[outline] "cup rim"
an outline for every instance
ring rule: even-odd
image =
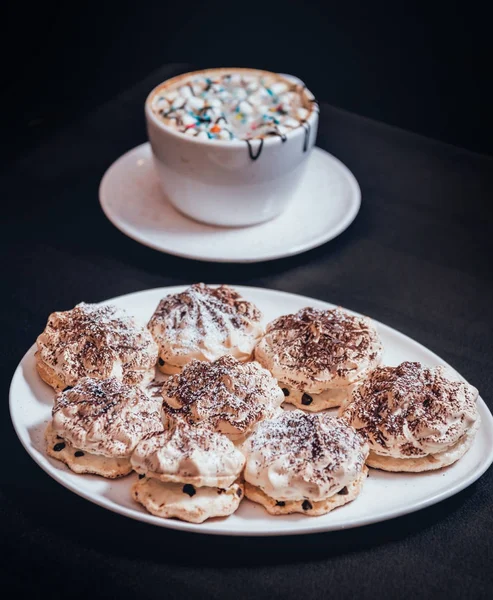
[[[186,72],[165,80],[154,87],[147,96],[145,102],[145,112],[147,119],[152,121],[158,128],[165,132],[182,140],[194,143],[198,145],[227,148],[244,148],[245,144],[248,140],[244,139],[230,140],[204,139],[198,139],[194,137],[187,136],[181,132],[163,123],[154,112],[151,107],[151,100],[158,91],[160,89],[174,80],[212,71],[223,71],[227,72],[236,71],[245,71],[249,72],[254,71],[276,76],[282,79],[287,80],[286,74],[282,74],[259,69],[239,67],[219,67],[217,68],[209,68]],[[282,139],[276,136],[261,138],[255,138],[250,141],[264,144],[264,146],[271,146],[277,143],[283,143]],[[297,137],[303,132],[305,132],[305,128],[301,125],[285,133],[286,139]],[[318,111],[313,108],[305,122],[314,127],[318,115]],[[306,90],[313,95],[311,91],[305,86]]]

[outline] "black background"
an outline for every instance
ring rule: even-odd
[[[416,2],[280,0],[220,0],[169,2],[156,0],[137,2],[12,2],[3,4],[2,33],[2,114],[4,137],[2,150],[8,158],[108,99],[162,65],[171,62],[187,62],[199,67],[220,66],[251,66],[298,74],[320,99],[350,111],[481,152],[493,152],[490,79],[490,60],[493,48],[489,22],[481,2]]]
[[[49,312],[148,288],[201,281],[260,286],[297,293],[345,305],[403,331],[439,354],[479,388],[491,410],[493,393],[491,330],[493,231],[489,207],[493,193],[493,159],[438,143],[330,108],[327,103],[491,155],[493,145],[488,120],[491,41],[485,15],[475,4],[343,3],[224,3],[218,13],[215,1],[199,4],[131,3],[47,3],[6,5],[3,27],[2,150],[8,160],[0,181],[4,211],[0,225],[3,294],[0,315],[3,409],[0,420],[0,449],[4,460],[0,485],[0,538],[7,551],[0,562],[0,582],[34,598],[47,591],[51,597],[208,598],[490,598],[493,581],[491,562],[493,474],[491,469],[475,484],[443,503],[393,521],[334,534],[278,539],[225,539],[176,533],[142,524],[105,511],[64,489],[39,469],[20,445],[12,429],[6,402],[8,385],[16,365],[46,323]],[[146,139],[141,105],[149,88],[175,73],[160,66],[173,60],[203,66],[234,64],[298,73],[322,100],[318,144],[345,162],[361,184],[363,203],[355,223],[335,240],[298,257],[254,265],[213,265],[173,258],[137,244],[117,231],[103,216],[98,204],[98,186],[105,169],[121,154]],[[158,67],[156,72],[116,100],[96,109]]]

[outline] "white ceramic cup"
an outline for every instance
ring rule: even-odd
[[[279,215],[288,205],[301,182],[309,154],[315,143],[318,125],[318,111],[315,103],[305,124],[288,132],[284,143],[280,137],[267,137],[262,140],[251,140],[250,145],[244,140],[227,141],[189,137],[167,125],[152,111],[151,104],[155,95],[180,79],[187,80],[194,73],[188,73],[166,81],[152,90],[145,103],[145,112],[149,139],[153,152],[155,168],[164,193],[170,202],[181,212],[194,219],[211,225],[228,226],[247,226],[267,221]],[[229,72],[256,72],[252,69],[228,69]],[[211,69],[199,73],[215,72]]]

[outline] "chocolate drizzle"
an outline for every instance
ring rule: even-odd
[[[248,139],[244,141],[246,141],[250,158],[252,161],[256,161],[259,157],[262,151],[263,147],[264,140],[262,137],[258,146],[255,154],[255,150],[252,146],[251,141],[253,141]]]
[[[301,125],[303,128],[305,132],[303,148],[303,152],[306,152],[308,148],[309,141],[311,130],[311,126],[307,121],[303,121]]]
[[[287,137],[286,134],[281,133],[278,129],[274,129],[274,130],[268,132],[267,135],[280,137],[281,138],[281,142],[283,143],[287,141]]]
[[[318,103],[317,99],[313,98],[308,101],[311,103],[312,103],[312,110],[315,112],[319,113],[320,111],[319,103]]]

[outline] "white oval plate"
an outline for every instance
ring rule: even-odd
[[[35,372],[34,345],[25,355],[14,374],[10,391],[10,412],[15,431],[27,451],[39,466],[58,482],[79,495],[103,507],[126,516],[156,525],[181,530],[222,535],[261,536],[302,534],[351,528],[389,519],[424,508],[459,492],[480,477],[493,461],[493,418],[482,399],[477,400],[482,423],[471,450],[453,466],[438,471],[421,474],[395,474],[372,470],[360,496],[354,501],[324,516],[308,517],[303,515],[269,516],[262,507],[245,500],[235,514],[225,519],[213,519],[198,525],[170,519],[163,519],[150,515],[130,498],[130,488],[136,478],[135,474],[114,482],[92,475],[76,475],[60,462],[47,457],[44,447],[44,430],[50,419],[54,391],[41,381]],[[305,306],[328,308],[334,305],[306,297],[265,289],[235,286],[245,297],[257,304],[262,311],[266,322],[282,314],[291,313]],[[436,355],[408,337],[382,324],[376,323],[385,348],[384,363],[394,365],[406,360],[419,361],[430,366],[447,364]],[[183,286],[144,291],[123,296],[108,301],[128,310],[144,323],[150,317],[161,298],[167,294],[182,291]]]
[[[254,226],[238,228],[213,227],[191,220],[180,213],[167,201],[160,187],[154,170],[150,145],[146,143],[131,150],[119,158],[106,172],[101,182],[99,193],[101,206],[108,219],[123,233],[138,242],[160,251],[191,259],[216,262],[248,263],[271,260],[298,254],[318,246],[337,236],[349,226],[359,211],[361,199],[360,187],[352,174],[338,159],[320,148],[314,148],[308,159],[308,166],[298,193],[284,213],[272,221]]]

